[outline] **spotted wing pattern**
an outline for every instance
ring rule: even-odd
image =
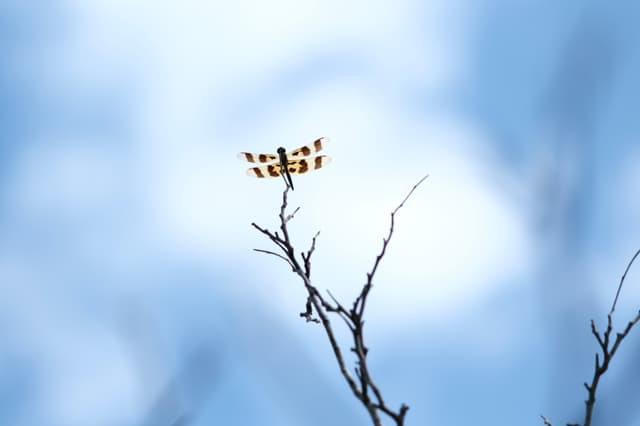
[[[247,175],[261,178],[276,177],[283,176],[287,186],[293,190],[293,184],[290,174],[303,174],[323,167],[331,162],[331,157],[324,155],[310,156],[322,150],[329,139],[325,137],[320,137],[312,143],[286,153],[283,147],[278,148],[278,154],[256,154],[245,152],[238,153],[238,158],[253,163],[271,163],[250,168],[246,171]],[[286,167],[281,166],[286,162]]]
[[[277,161],[279,158],[277,154],[257,154],[245,152],[241,152],[237,155],[239,159],[254,163],[264,163]]]
[[[310,155],[318,152],[323,149],[324,145],[330,140],[326,137],[321,137],[310,144],[291,151],[287,153],[287,159],[296,159],[309,156]]]
[[[316,170],[325,166],[331,162],[331,157],[324,155],[320,155],[307,159],[293,160],[289,160],[287,164],[287,169],[290,174],[303,174],[312,170]],[[276,163],[263,166],[251,168],[247,170],[247,175],[260,178],[275,177],[281,176],[281,167],[279,163]]]

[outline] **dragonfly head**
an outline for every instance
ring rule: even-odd
[[[277,153],[280,154],[284,154],[286,151],[284,147],[280,147],[277,149]]]

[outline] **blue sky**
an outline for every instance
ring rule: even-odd
[[[368,424],[367,416],[341,379],[321,329],[297,318],[304,304],[304,289],[282,262],[250,250],[271,247],[250,225],[251,221],[274,229],[283,181],[249,179],[237,151],[274,151],[279,146],[294,148],[326,135],[330,167],[298,178],[290,202],[302,207],[292,226],[294,241],[302,250],[321,229],[313,266],[315,283],[348,303],[358,291],[388,229],[389,213],[423,174],[431,175],[398,215],[397,230],[377,277],[366,315],[372,371],[391,405],[409,404],[407,424],[539,425],[543,413],[557,425],[581,420],[584,381],[590,379],[595,343],[587,324],[592,317],[602,325],[623,268],[640,244],[640,123],[637,119],[640,66],[638,7],[634,2],[546,1],[254,2],[68,0],[34,5],[11,0],[0,8],[3,65],[0,70],[1,175],[0,316],[0,423],[12,425],[167,425],[184,414],[192,424],[287,425]],[[638,426],[638,336],[631,335],[602,383],[597,418],[604,424]],[[616,315],[622,325],[639,309],[638,272],[631,271]]]

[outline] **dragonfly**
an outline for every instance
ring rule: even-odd
[[[237,158],[253,163],[271,163],[265,165],[249,168],[246,173],[249,176],[260,178],[276,177],[282,176],[287,186],[294,190],[291,174],[303,174],[323,167],[327,165],[332,161],[331,157],[325,155],[309,156],[322,150],[329,139],[325,137],[320,137],[310,144],[301,147],[288,152],[283,147],[279,147],[276,154],[257,154],[245,152],[240,152]]]

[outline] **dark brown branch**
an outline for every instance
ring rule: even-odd
[[[320,233],[320,231],[318,231],[312,239],[312,243],[310,249],[306,252],[308,253],[301,252],[301,256],[304,261],[305,271],[306,276],[310,278],[311,270],[311,264],[310,260],[313,253],[315,249],[316,241]]]
[[[639,249],[628,264],[622,277],[610,310],[607,316],[607,324],[606,329],[602,333],[598,331],[594,321],[591,319],[591,330],[599,346],[600,352],[595,354],[594,365],[594,373],[590,384],[585,382],[584,386],[588,393],[588,397],[585,401],[585,416],[583,424],[568,424],[568,426],[591,426],[594,407],[595,407],[596,397],[599,381],[606,372],[612,359],[616,353],[620,345],[632,329],[640,320],[640,310],[636,315],[627,325],[621,333],[616,333],[615,339],[611,346],[611,334],[613,330],[612,321],[612,317],[621,290],[629,270],[640,253]]]
[[[288,186],[283,192],[282,202],[279,215],[280,223],[280,227],[283,237],[280,237],[277,232],[273,233],[252,222],[252,226],[265,235],[279,247],[285,254],[293,268],[294,272],[300,276],[307,290],[308,295],[305,313],[301,315],[308,321],[321,322],[326,333],[342,374],[355,396],[360,400],[360,392],[355,381],[347,369],[342,352],[335,336],[330,322],[323,307],[324,301],[315,287],[312,286],[307,271],[302,269],[295,255],[295,250],[291,244],[287,227],[288,222],[298,210],[297,208],[292,215],[286,215]],[[312,246],[308,253],[309,258],[316,246],[312,242]],[[318,315],[319,319],[312,318],[313,310]],[[382,425],[379,423],[373,423],[376,425]]]
[[[391,214],[389,231],[383,242],[381,252],[377,255],[372,269],[367,275],[367,280],[349,311],[328,291],[328,294],[333,304],[326,300],[311,282],[311,256],[315,250],[318,233],[312,238],[311,246],[307,252],[300,252],[301,261],[295,256],[296,252],[291,242],[287,225],[293,218],[300,208],[295,209],[291,214],[286,214],[287,204],[288,186],[283,192],[282,202],[279,215],[281,233],[269,231],[252,222],[253,227],[266,236],[282,251],[284,255],[266,250],[254,249],[260,252],[273,255],[285,260],[302,280],[307,292],[307,298],[304,311],[299,315],[308,321],[321,323],[328,338],[340,371],[352,392],[363,404],[370,416],[374,426],[383,426],[379,412],[384,413],[394,421],[397,426],[402,426],[409,407],[403,403],[397,411],[390,408],[383,399],[382,393],[374,381],[369,370],[367,359],[368,349],[365,344],[364,335],[364,314],[367,298],[372,287],[373,279],[393,234],[395,225],[395,216],[416,189],[428,176],[428,174],[418,181]],[[356,381],[347,368],[342,350],[335,336],[329,316],[330,313],[335,313],[341,318],[352,334],[353,344],[351,350],[356,356]]]
[[[313,307],[312,302],[310,297],[307,297],[307,301],[305,305],[305,312],[300,313],[299,315],[304,318],[305,318],[307,322],[313,322],[317,323],[321,322],[317,319],[313,317]]]
[[[329,304],[325,304],[325,309],[329,312],[334,312],[338,314],[343,320],[352,333],[354,332],[354,326],[349,313],[344,306],[337,301],[337,300],[328,289],[327,292],[333,301],[336,306],[332,306]]]

